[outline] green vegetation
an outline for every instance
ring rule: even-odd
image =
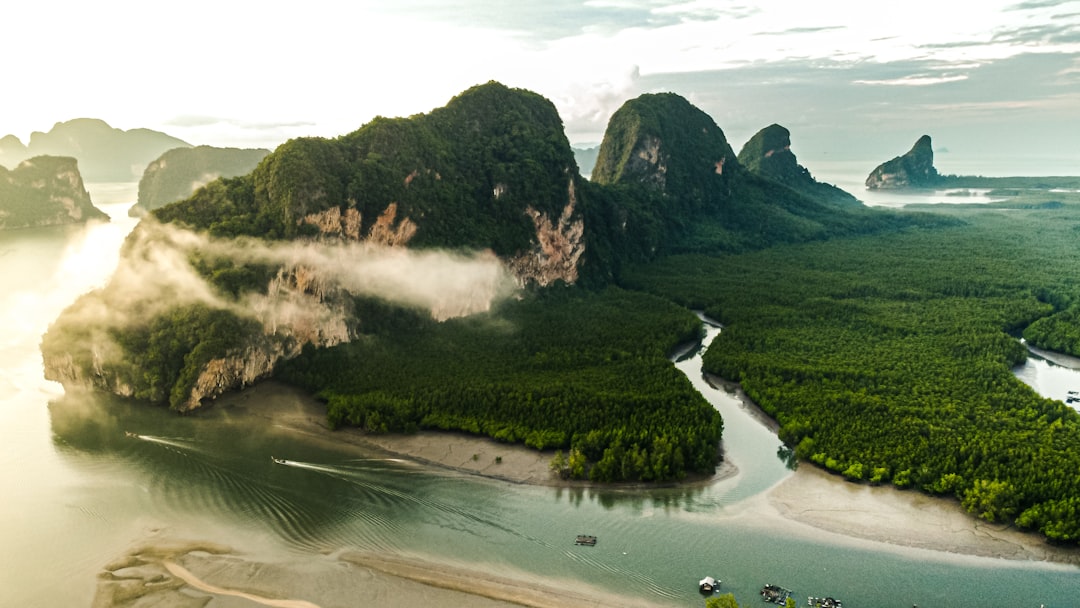
[[[706,608],[739,608],[739,605],[733,594],[728,593],[706,599],[705,604]]]
[[[1073,473],[1080,468],[1080,415],[1059,401],[1042,398],[1012,375],[1010,369],[1027,355],[1014,336],[1037,320],[1072,305],[1080,294],[1072,269],[1080,248],[1075,228],[1080,222],[1080,207],[1069,205],[1050,209],[986,210],[963,206],[941,210],[966,222],[963,226],[781,247],[743,255],[669,258],[626,274],[625,285],[673,297],[687,306],[702,308],[726,326],[704,357],[706,371],[740,382],[748,395],[781,424],[780,436],[799,456],[855,481],[892,484],[957,497],[966,510],[989,521],[1013,522],[1039,531],[1054,541],[1080,541],[1080,479]],[[1061,312],[1055,318],[1065,324],[1072,318]]]
[[[796,157],[791,150],[790,132],[781,125],[773,124],[759,131],[741,148],[737,160],[750,172],[783,184],[809,198],[821,203],[851,206],[860,204],[858,200],[852,195],[835,186],[816,181],[806,168],[798,164]]]
[[[224,237],[309,238],[321,230],[304,219],[315,214],[360,217],[354,236],[364,237],[383,216],[416,224],[412,247],[492,251],[505,259],[539,249],[532,211],[554,220],[573,203],[572,219],[584,223],[580,285],[530,288],[486,314],[438,323],[415,311],[341,294],[354,342],[320,350],[309,347],[276,370],[277,376],[315,391],[327,402],[330,423],[380,432],[433,428],[474,433],[554,451],[552,470],[572,479],[657,481],[713,471],[723,422],[665,357],[677,343],[697,337],[700,324],[682,307],[702,309],[727,326],[705,356],[706,370],[738,382],[780,425],[780,436],[798,456],[854,481],[884,483],[953,497],[975,516],[1038,530],[1054,541],[1080,542],[1080,415],[1060,402],[1041,398],[1009,373],[1027,355],[1017,336],[1046,347],[1076,352],[1080,296],[1073,263],[1080,253],[1080,208],[1069,193],[1033,194],[991,206],[937,206],[899,212],[824,204],[740,165],[716,123],[676,94],[646,95],[626,103],[613,117],[590,182],[581,178],[553,105],[536,94],[491,83],[469,90],[430,114],[398,119],[379,118],[340,139],[299,138],[282,145],[249,175],[213,181],[188,199],[153,211],[157,219]],[[154,314],[123,311],[143,320],[126,327],[83,325],[78,302],[42,340],[45,359],[102,379],[98,385],[177,406],[208,361],[257,343],[264,329],[227,312],[199,306],[171,306],[166,299]],[[265,292],[277,268],[191,254],[192,266],[226,298]],[[104,331],[123,362],[96,369],[90,352],[69,350],[67,338],[92,336]],[[913,148],[914,172],[933,173],[928,137]]]
[[[9,229],[77,223],[92,219],[107,220],[108,216],[93,205],[84,185],[75,159],[70,157],[38,156],[23,162],[11,171],[0,165],[0,229]]]
[[[173,307],[160,314],[146,315],[137,310],[127,311],[129,316],[124,324],[104,327],[79,322],[84,314],[91,314],[101,305],[92,292],[77,300],[43,337],[42,348],[43,353],[61,353],[70,356],[83,378],[106,377],[117,387],[128,387],[127,396],[178,409],[186,401],[201,372],[207,363],[247,344],[251,337],[261,334],[259,324],[228,311],[209,307],[203,304],[190,304]],[[95,369],[93,353],[79,350],[90,345],[105,343],[122,350],[126,356],[109,360],[99,369]],[[107,342],[92,339],[94,332],[107,332]]]
[[[315,391],[327,401],[330,424],[358,426],[372,432],[411,431],[421,428],[463,431],[542,449],[568,450],[568,460],[559,452],[553,468],[566,477],[608,481],[662,481],[681,478],[688,473],[712,473],[723,424],[718,414],[666,358],[677,344],[697,339],[701,324],[690,312],[658,298],[611,288],[596,294],[574,289],[539,292],[519,301],[511,301],[493,313],[439,323],[402,311],[369,310],[378,322],[364,338],[329,349],[311,350],[284,365],[279,377]]]

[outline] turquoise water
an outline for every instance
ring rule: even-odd
[[[114,223],[0,234],[0,270],[8,288],[0,296],[0,482],[6,490],[0,508],[0,606],[89,606],[100,568],[146,536],[161,531],[182,538],[215,540],[255,555],[319,556],[349,547],[414,556],[472,568],[523,572],[543,579],[580,581],[675,606],[702,606],[695,582],[712,574],[745,605],[756,605],[760,586],[773,582],[795,590],[796,596],[835,595],[849,607],[890,606],[1074,606],[1080,587],[1080,572],[1074,567],[967,557],[842,539],[825,533],[792,535],[755,516],[753,498],[791,474],[778,454],[779,440],[746,412],[734,396],[702,381],[699,358],[689,358],[677,364],[726,418],[725,450],[740,474],[706,486],[662,489],[564,489],[518,485],[440,471],[384,457],[312,442],[238,410],[216,408],[188,417],[99,395],[68,395],[42,378],[38,338],[65,303],[107,278],[129,220]],[[596,547],[574,547],[573,537],[582,532],[600,537]],[[127,206],[118,204],[107,209],[120,220]],[[244,406],[258,407],[258,391]],[[286,465],[273,464],[270,454],[286,460]]]

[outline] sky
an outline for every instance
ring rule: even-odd
[[[1014,157],[1039,161],[1048,173],[1080,174],[1080,0],[906,0],[902,2],[759,0],[548,0],[541,2],[402,0],[272,2],[190,0],[180,3],[109,0],[20,2],[6,6],[0,48],[5,76],[0,93],[0,136],[12,133],[27,143],[32,131],[48,131],[54,123],[81,117],[101,118],[114,127],[158,129],[194,144],[271,148],[295,136],[337,136],[357,129],[376,116],[407,116],[440,107],[466,88],[492,80],[541,93],[557,106],[573,146],[598,145],[609,117],[622,103],[646,92],[678,92],[714,118],[737,152],[757,130],[776,122],[791,130],[793,149],[802,163],[889,158],[906,151],[924,133],[932,136],[941,171],[983,161],[987,176]]]

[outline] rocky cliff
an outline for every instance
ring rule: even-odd
[[[798,163],[795,155],[791,150],[790,131],[779,124],[772,124],[756,133],[743,147],[738,156],[739,162],[751,172],[776,181],[820,202],[844,205],[856,205],[860,203],[854,196],[835,186],[820,182],[813,178],[808,169]]]
[[[941,178],[933,164],[933,152],[930,135],[924,135],[919,138],[911,149],[903,155],[894,158],[876,167],[869,175],[865,183],[867,188],[873,189],[931,188],[940,184]]]
[[[149,211],[173,202],[189,198],[197,189],[221,177],[233,177],[250,173],[270,151],[263,149],[220,148],[209,146],[175,148],[168,151],[147,165],[139,182],[137,203],[128,212],[133,216],[140,216]]]
[[[179,147],[191,147],[188,143],[164,133],[147,129],[120,130],[98,119],[81,118],[63,122],[58,122],[47,132],[36,131],[31,134],[29,143],[25,145],[15,136],[9,135],[0,140],[0,165],[11,167],[28,158],[41,155],[67,156],[77,158],[84,179],[89,182],[132,182],[138,180],[147,164],[168,150]]]
[[[0,229],[9,229],[79,223],[94,219],[108,221],[108,216],[93,205],[80,173],[76,159],[68,157],[39,156],[23,161],[12,171],[0,166]]]

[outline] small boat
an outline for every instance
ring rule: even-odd
[[[285,459],[281,459],[271,456],[272,461],[277,464],[287,464],[287,462]]]
[[[792,591],[782,587],[770,584],[766,584],[761,591],[761,595],[764,601],[780,605],[784,605],[787,599],[792,596]]]
[[[575,545],[595,546],[597,541],[597,537],[589,535],[576,535]]]
[[[137,438],[138,436],[137,434],[129,431],[125,431],[125,436],[131,438]]]
[[[842,608],[842,603],[841,601],[831,597],[826,597],[822,598],[810,596],[808,599],[808,605],[811,608]]]
[[[710,594],[718,590],[721,583],[721,581],[709,576],[705,576],[699,583],[699,591],[704,594]]]

